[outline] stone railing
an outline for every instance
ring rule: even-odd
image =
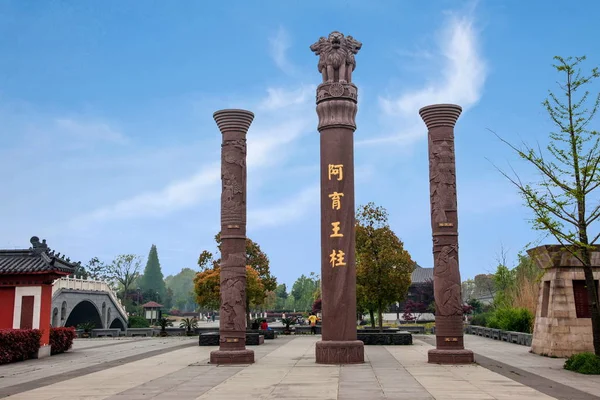
[[[508,342],[526,346],[531,346],[533,334],[519,332],[505,331],[498,329],[484,327],[472,325],[468,325],[464,328],[466,333],[480,336],[490,338],[496,340]]]
[[[106,292],[107,294],[115,305],[122,318],[126,321],[128,320],[128,315],[124,306],[114,292],[106,282],[98,280],[94,280],[71,278],[61,278],[54,281],[52,291],[53,295],[61,289]]]

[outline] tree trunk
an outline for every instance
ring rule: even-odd
[[[369,312],[371,325],[372,328],[375,328],[375,321],[374,314],[374,310],[370,309],[369,308]]]
[[[591,310],[592,330],[594,350],[595,354],[600,357],[600,304],[591,266],[591,262],[589,252],[587,249],[583,249],[582,255],[586,265],[583,267],[589,302]]]
[[[384,331],[383,330],[383,325],[382,306],[380,302],[378,305],[378,323],[380,332]]]

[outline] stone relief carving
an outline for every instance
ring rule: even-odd
[[[357,87],[353,84],[343,84],[336,82],[332,83],[324,83],[320,85],[317,89],[317,103],[325,99],[332,98],[348,98],[357,101]]]
[[[460,282],[459,269],[457,257],[457,245],[448,245],[443,247],[438,255],[435,265],[434,274],[437,279],[435,282],[436,314],[443,316],[451,316],[462,315],[461,287],[458,282]]]
[[[222,170],[222,214],[227,222],[236,222],[240,217],[243,205],[246,201],[245,184],[245,173],[246,164],[245,160],[246,148],[245,140],[228,140],[223,143]]]
[[[355,56],[361,48],[362,44],[351,36],[345,36],[337,31],[333,31],[327,38],[321,37],[317,42],[309,47],[315,54],[319,56],[318,69],[323,78],[323,82],[328,83],[338,82],[343,83],[351,83],[352,73],[356,66]]]
[[[432,219],[435,224],[450,222],[448,220],[447,211],[451,211],[456,210],[456,183],[454,161],[454,155],[451,143],[447,141],[435,142],[429,144],[432,148],[430,159],[430,182],[432,186],[431,198],[432,208]]]
[[[224,280],[221,284],[221,290],[222,314],[224,317],[224,328],[228,330],[241,331],[245,330],[245,284],[241,277],[232,277]]]

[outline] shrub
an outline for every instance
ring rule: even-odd
[[[150,326],[148,320],[141,316],[131,316],[129,317],[128,326],[131,328],[146,328]]]
[[[41,331],[37,329],[27,330],[22,330],[0,330],[0,364],[9,363],[28,359],[36,354],[40,347]]]
[[[471,325],[473,325],[487,327],[488,321],[491,317],[491,313],[481,313],[479,314],[475,314],[471,319]]]
[[[567,359],[564,365],[565,369],[583,374],[594,375],[600,375],[600,358],[593,353],[589,352],[585,352],[572,355],[571,357]]]
[[[73,341],[76,335],[75,329],[72,327],[51,327],[50,330],[50,337],[51,353],[52,355],[62,353],[68,351],[72,347]]]
[[[524,308],[500,308],[495,311],[487,321],[487,326],[491,328],[500,329],[507,331],[530,333],[532,332],[532,328],[534,316],[530,311]]]
[[[168,313],[169,315],[174,316],[182,316],[182,312],[178,309],[172,308]]]

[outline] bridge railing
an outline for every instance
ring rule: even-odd
[[[53,286],[52,293],[53,295],[61,289],[81,290],[92,291],[106,292],[116,306],[122,316],[126,321],[128,315],[126,310],[120,299],[116,295],[110,286],[106,282],[98,280],[92,280],[73,278],[59,278],[53,282]]]

